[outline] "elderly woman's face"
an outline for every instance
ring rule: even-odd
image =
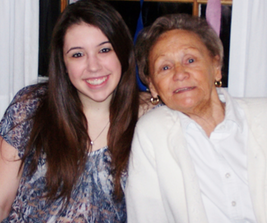
[[[207,106],[207,103],[212,101],[213,94],[216,94],[216,89],[213,81],[221,79],[221,74],[219,62],[219,57],[212,58],[208,50],[197,35],[191,32],[177,29],[166,32],[161,35],[151,50],[149,55],[150,85],[150,89],[153,97],[159,95],[163,102],[170,108],[186,113],[196,112],[204,106]]]

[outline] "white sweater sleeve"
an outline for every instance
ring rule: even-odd
[[[162,200],[160,190],[156,168],[155,156],[151,142],[144,131],[139,124],[139,129],[137,125],[135,134],[132,145],[132,150],[129,162],[128,179],[127,181],[125,194],[126,196],[127,214],[127,218],[129,223],[147,223],[168,222],[164,209]]]

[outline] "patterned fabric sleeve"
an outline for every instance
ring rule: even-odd
[[[32,121],[31,117],[34,115],[37,108],[41,101],[40,96],[45,94],[47,89],[45,85],[38,88],[37,89],[37,85],[31,85],[33,86],[28,86],[22,89],[17,93],[7,109],[0,123],[0,134],[4,140],[15,148],[19,150],[19,157],[22,157],[24,153],[25,147],[27,144],[32,126]],[[32,92],[35,87],[36,90]]]

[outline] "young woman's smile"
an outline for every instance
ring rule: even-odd
[[[121,78],[121,65],[112,45],[107,38],[99,28],[83,23],[80,24],[74,25],[69,28],[65,36],[64,47],[64,60],[69,78],[70,80],[77,90],[81,101],[86,103],[90,101],[98,102],[109,101]]]
[[[109,75],[102,77],[90,78],[85,80],[89,85],[91,87],[97,87],[101,86],[106,83],[109,77]]]

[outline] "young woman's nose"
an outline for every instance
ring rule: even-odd
[[[91,72],[96,72],[101,69],[101,64],[98,57],[96,56],[98,55],[90,55],[87,60],[87,70]]]

